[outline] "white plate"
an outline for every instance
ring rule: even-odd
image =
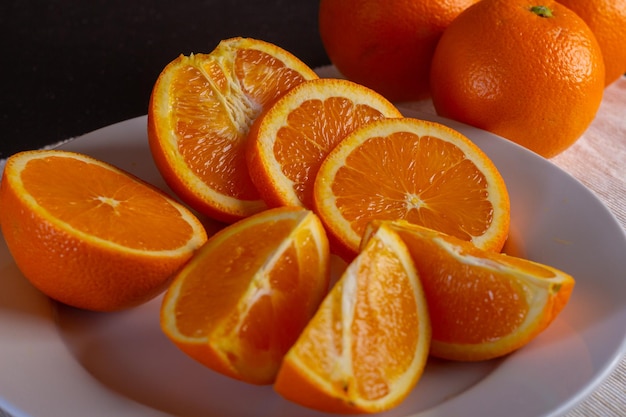
[[[445,121],[468,136],[490,155],[506,179],[512,202],[512,227],[506,251],[563,269],[578,279],[570,303],[550,328],[524,348],[503,359],[471,364],[431,360],[421,381],[403,404],[385,415],[392,416],[554,416],[563,413],[592,391],[617,363],[626,347],[626,236],[616,220],[590,191],[551,163],[507,141],[480,130]],[[315,416],[322,415],[283,400],[269,387],[252,386],[223,377],[190,360],[161,334],[158,321],[159,298],[129,311],[105,314],[84,312],[54,303],[34,289],[18,271],[2,238],[0,248],[0,406],[15,416],[53,417],[82,416],[157,416],[204,417]],[[146,117],[140,117],[98,130],[63,145],[64,149],[83,152],[116,165],[166,189],[150,157],[146,136]]]

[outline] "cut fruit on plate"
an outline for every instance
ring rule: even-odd
[[[162,192],[124,171],[83,154],[56,150],[28,151],[13,155],[7,160],[0,188],[0,222],[5,240],[16,263],[25,277],[44,293],[54,299],[75,307],[98,311],[111,311],[132,307],[147,301],[164,291],[173,275],[208,238],[200,221],[186,208]]]
[[[551,324],[569,301],[575,282],[569,274],[552,267],[520,258],[478,249],[473,244],[439,232],[403,221],[376,221],[367,226],[363,241],[364,246],[380,227],[390,228],[399,235],[408,247],[421,279],[431,315],[432,331],[431,355],[441,358],[464,361],[487,360],[505,355],[526,345]]]
[[[164,68],[153,87],[148,112],[148,133],[150,148],[158,168],[167,183],[182,200],[201,213],[225,222],[235,221],[266,208],[249,176],[245,159],[245,145],[250,126],[262,111],[289,90],[304,81],[317,78],[315,72],[293,55],[277,46],[263,41],[247,38],[233,38],[222,41],[211,53],[178,57]]]
[[[177,276],[164,297],[161,309],[161,326],[166,335],[184,352],[197,361],[214,370],[230,377],[254,384],[269,384],[273,382],[283,357],[314,313],[327,292],[330,278],[330,266],[328,242],[321,223],[315,214],[306,209],[285,207],[266,210],[230,225],[214,235]]]
[[[358,250],[362,235],[368,223],[373,220],[405,220],[441,231],[473,243],[480,248],[497,251],[501,249],[508,235],[510,220],[510,205],[508,192],[501,175],[488,156],[462,134],[441,124],[410,118],[377,120],[358,128],[338,144],[323,161],[314,184],[314,207],[328,231],[332,250],[347,259],[354,257]]]
[[[305,82],[292,89],[256,120],[250,132],[247,153],[248,168],[252,179],[263,199],[270,206],[292,205],[313,208],[313,185],[317,172],[322,161],[341,139],[360,126],[372,121],[384,118],[398,118],[403,116],[399,110],[382,96],[374,91],[355,83],[346,80],[325,78]]]
[[[428,309],[418,275],[405,244],[390,228],[381,227],[376,231],[363,250],[347,268],[284,359],[274,387],[277,392],[287,399],[320,411],[338,413],[370,413],[388,410],[400,404],[416,385],[423,372],[428,355],[431,333]]]

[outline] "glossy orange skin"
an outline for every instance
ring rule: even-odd
[[[429,96],[429,74],[430,62],[437,43],[444,30],[459,13],[478,0],[424,0],[420,1],[408,0],[321,0],[319,11],[319,27],[321,38],[329,58],[342,74],[351,80],[376,90],[391,101],[414,100]]]
[[[602,50],[603,54],[606,71],[605,78],[605,85],[609,85],[626,73],[626,0],[561,0],[560,3],[573,11],[577,14],[584,20],[595,35]]]
[[[553,17],[541,17],[531,11],[527,0],[485,0],[465,10],[448,28],[438,44],[431,67],[431,87],[433,103],[438,114],[490,131],[520,144],[545,157],[555,156],[573,144],[583,133],[594,118],[603,97],[605,70],[600,47],[593,34],[583,20],[570,10],[553,1],[540,3],[552,9]]]

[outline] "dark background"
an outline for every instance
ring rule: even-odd
[[[223,39],[235,36],[253,37],[274,43],[293,53],[313,68],[329,63],[319,36],[317,24],[318,0],[216,0],[204,1],[112,0],[56,0],[52,1],[0,0],[0,160],[22,150],[38,148],[121,121],[146,114],[151,87],[164,66],[180,54],[208,53]]]

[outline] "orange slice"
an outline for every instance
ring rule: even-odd
[[[118,310],[140,304],[162,292],[172,276],[207,239],[205,231],[198,219],[187,209],[157,189],[121,170],[85,155],[70,152],[49,150],[24,152],[13,155],[7,160],[0,188],[0,224],[8,247],[22,273],[40,290],[54,299],[79,308],[102,311]]]
[[[412,223],[423,225],[472,242],[479,247],[496,251],[501,249],[508,235],[510,216],[509,198],[504,181],[493,163],[477,146],[458,132],[440,124],[409,118],[374,121],[356,130],[337,145],[322,163],[314,183],[314,206],[328,231],[332,249],[347,258],[354,257],[366,226],[373,219],[395,220],[404,219]]]
[[[275,390],[287,399],[320,411],[339,413],[381,412],[395,407],[409,394],[421,376],[427,359],[431,333],[428,310],[418,275],[405,245],[392,230],[381,227],[372,237],[364,249],[347,268],[284,359],[274,386]]]
[[[256,384],[268,384],[274,381],[280,362],[316,309],[328,290],[330,269],[328,244],[321,221],[311,212],[300,208],[279,208],[267,210],[234,223],[211,237],[207,243],[177,276],[164,298],[161,311],[161,325],[164,332],[180,349],[199,362],[218,372],[243,381]]]
[[[473,244],[442,233],[403,221],[395,222],[375,222],[367,228],[364,238],[364,245],[379,227],[392,228],[406,244],[419,272],[431,315],[432,331],[431,355],[442,358],[465,361],[485,360],[505,355],[524,346],[551,324],[568,302],[575,283],[571,276],[555,268],[520,258],[478,249]]]
[[[270,206],[297,205],[309,208],[313,206],[313,183],[318,169],[325,157],[338,142],[358,127],[369,122],[387,117],[402,117],[401,113],[381,95],[363,86],[349,81],[337,79],[318,79],[302,83],[283,96],[264,114],[259,117],[251,130],[247,149],[248,165],[252,180],[266,203]]]
[[[169,186],[187,203],[201,213],[223,221],[231,222],[263,210],[265,206],[249,176],[245,160],[245,146],[250,126],[260,113],[286,92],[303,81],[318,77],[311,69],[293,55],[273,44],[249,38],[233,38],[222,41],[211,53],[178,57],[164,68],[153,87],[148,112],[148,135],[151,150],[157,166]]]

